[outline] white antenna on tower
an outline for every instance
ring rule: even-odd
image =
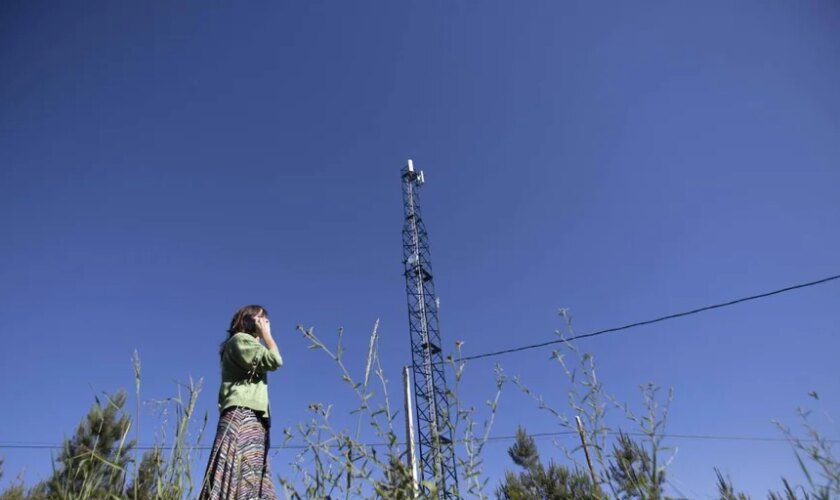
[[[424,173],[421,169],[416,175],[416,182],[420,185],[424,184]],[[415,172],[414,169],[413,160],[407,160],[406,170],[412,174]]]

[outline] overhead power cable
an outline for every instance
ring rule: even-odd
[[[751,436],[671,433],[657,434],[658,437],[678,440],[683,439],[739,442],[776,442],[781,443],[791,442],[786,437]],[[43,443],[15,443],[0,443],[0,449],[62,449],[63,445]],[[548,432],[528,433],[528,436],[536,439],[553,437],[576,436],[578,431],[554,431]],[[138,445],[133,447],[134,450],[170,450],[171,446]],[[487,442],[502,441],[512,441],[516,439],[516,435],[500,435],[487,438]],[[275,450],[290,449],[307,449],[309,445],[286,444],[271,447]],[[359,445],[370,447],[385,447],[390,445],[386,442],[367,442]],[[646,437],[646,433],[638,432],[623,432],[624,435],[635,437]],[[210,450],[211,446],[198,446],[190,449],[197,450]],[[603,434],[614,436],[620,435],[621,431],[608,431]],[[824,439],[825,442],[833,444],[840,443],[840,439]],[[816,440],[808,438],[799,440],[803,442],[812,442]],[[405,442],[397,442],[396,445],[405,446]],[[334,448],[340,445],[329,445]]]
[[[467,361],[491,357],[545,347],[577,340],[594,337],[678,318],[731,306],[776,295],[795,290],[814,286],[840,279],[840,275],[834,275],[814,281],[799,284],[763,293],[711,305],[705,306],[690,310],[671,314],[657,318],[605,329],[589,333],[571,336],[544,342],[467,356],[458,358],[457,361]]]

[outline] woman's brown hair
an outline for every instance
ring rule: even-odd
[[[229,337],[220,345],[220,356],[223,356],[226,343],[234,334],[241,332],[247,333],[253,335],[257,333],[256,318],[262,316],[268,316],[267,310],[263,307],[259,305],[248,305],[241,308],[236,312],[231,321],[230,326],[227,331]]]

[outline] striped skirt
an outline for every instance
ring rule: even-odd
[[[269,446],[269,435],[266,423],[250,408],[233,407],[225,410],[221,415],[199,499],[204,500],[264,500],[275,500],[277,496],[271,478],[267,454]]]

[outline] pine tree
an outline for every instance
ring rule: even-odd
[[[407,500],[415,497],[414,491],[413,480],[409,466],[404,462],[394,455],[389,458],[388,466],[385,470],[385,476],[384,480],[374,482],[374,487],[377,498],[396,500]]]
[[[716,468],[714,469],[717,479],[719,496],[720,500],[749,500],[749,497],[745,494],[741,492],[736,492],[731,480],[728,477],[724,477],[722,473]]]
[[[126,496],[133,500],[166,500],[170,499],[175,500],[179,499],[181,495],[165,479],[165,462],[162,450],[156,446],[155,448],[144,453],[132,483],[127,486],[126,490]]]
[[[106,401],[102,402],[98,398],[78,427],[74,436],[65,440],[63,448],[56,460],[57,465],[51,478],[34,488],[32,492],[34,496],[50,498],[119,498],[123,496],[127,467],[131,460],[131,452],[135,443],[126,439],[131,425],[129,416],[121,412],[126,400],[125,391],[119,391],[112,396],[106,396]]]
[[[578,469],[571,470],[552,461],[546,467],[541,462],[535,441],[521,426],[517,431],[515,443],[508,450],[509,457],[522,471],[518,473],[511,471],[505,472],[505,480],[496,490],[497,498],[508,500],[569,500],[598,499],[604,497],[597,485],[593,485],[588,474]]]
[[[619,498],[624,499],[635,499],[658,500],[663,498],[663,486],[665,479],[665,473],[664,468],[658,467],[654,459],[641,445],[633,440],[626,434],[620,432],[617,443],[613,447],[612,459],[608,465],[609,475],[611,481]]]

